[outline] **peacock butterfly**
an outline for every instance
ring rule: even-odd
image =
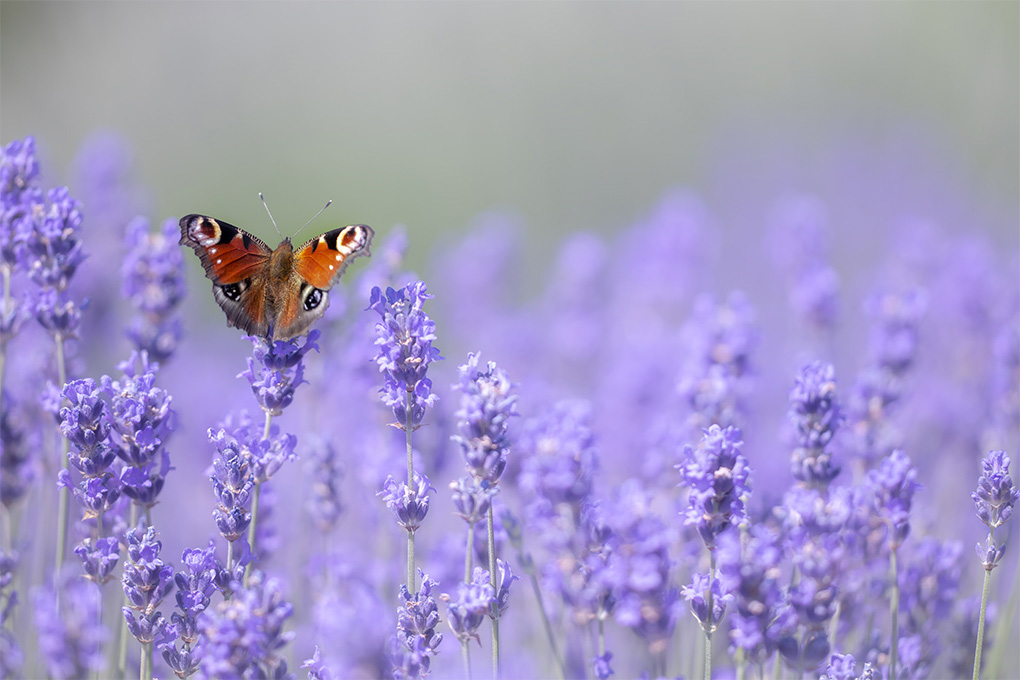
[[[288,237],[273,251],[263,241],[239,228],[207,216],[191,214],[180,219],[181,242],[194,249],[213,284],[214,299],[225,312],[228,324],[251,334],[275,340],[286,340],[306,333],[313,322],[324,314],[329,302],[329,289],[335,285],[351,259],[362,255],[369,256],[373,230],[365,225],[352,225],[330,231],[310,240],[295,251]]]

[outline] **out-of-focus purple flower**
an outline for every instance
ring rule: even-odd
[[[112,573],[120,558],[120,545],[116,537],[107,537],[98,539],[86,538],[79,546],[75,547],[74,552],[82,560],[85,573],[87,578],[101,585],[109,581]]]
[[[279,580],[266,577],[261,571],[255,570],[251,574],[247,588],[237,583],[233,596],[199,615],[198,623],[203,635],[196,649],[196,654],[200,661],[199,677],[221,680],[240,680],[244,678],[290,678],[282,648],[294,638],[294,632],[284,632],[283,627],[293,613],[293,606],[285,600]]]
[[[33,312],[40,325],[49,333],[55,337],[64,338],[76,337],[76,332],[81,323],[82,313],[88,302],[78,303],[68,298],[68,294],[52,288],[43,288],[38,293],[34,302]]]
[[[308,669],[308,680],[334,680],[334,675],[322,659],[319,647],[316,645],[314,649],[313,656],[307,659],[302,663],[301,668]]]
[[[611,505],[603,511],[612,534],[608,540],[609,559],[604,568],[598,572],[598,577],[610,586],[614,603],[612,612],[617,622],[633,630],[645,642],[652,654],[664,651],[675,625],[679,592],[670,583],[671,558],[669,552],[671,533],[662,518],[652,509],[650,496],[637,480],[629,479],[621,486]]]
[[[703,629],[707,631],[715,631],[725,614],[727,606],[733,599],[733,594],[724,591],[721,582],[718,578],[710,578],[708,574],[694,573],[692,577],[692,583],[681,587],[681,595],[688,602],[695,617]]]
[[[0,148],[0,209],[5,211],[13,205],[16,205],[21,193],[26,189],[39,173],[39,167],[36,155],[35,137],[29,136],[22,140],[13,140],[4,147]]]
[[[39,658],[44,662],[47,675],[55,680],[69,680],[86,677],[102,672],[106,667],[104,647],[110,635],[100,620],[101,602],[100,591],[96,586],[80,578],[61,579],[54,589],[43,587],[33,592],[33,605],[38,636]]]
[[[398,291],[388,287],[384,294],[378,287],[372,290],[369,308],[377,312],[382,319],[376,326],[377,334],[376,344],[380,350],[375,360],[384,377],[384,385],[380,391],[383,402],[393,410],[397,426],[403,429],[408,422],[415,429],[421,422],[427,407],[431,407],[437,398],[431,391],[431,382],[426,375],[429,364],[442,358],[432,343],[435,339],[435,324],[423,310],[423,303],[434,296],[427,293],[425,282],[417,281]],[[409,402],[410,413],[406,410]]]
[[[791,468],[795,478],[811,486],[826,486],[840,473],[840,466],[831,463],[831,453],[825,449],[842,422],[843,418],[836,396],[835,370],[831,364],[814,362],[802,368],[790,393],[789,417],[797,429],[798,439],[791,460]]]
[[[436,655],[444,636],[434,631],[440,620],[437,606],[431,592],[437,584],[419,568],[418,575],[421,585],[417,593],[412,595],[405,584],[401,585],[400,594],[402,605],[397,611],[398,620],[397,629],[397,645],[394,656],[394,678],[428,677],[431,657]]]
[[[869,486],[875,490],[875,508],[888,530],[887,539],[889,549],[896,550],[910,532],[910,513],[914,495],[921,485],[917,480],[917,470],[908,456],[900,450],[896,450],[882,460],[879,467],[870,471],[867,479]]]
[[[472,476],[463,476],[450,483],[451,497],[457,514],[472,526],[484,519],[494,497],[498,491],[498,487],[491,486],[487,480],[481,480]]]
[[[344,509],[340,487],[344,474],[344,465],[331,442],[323,438],[315,437],[309,448],[309,454],[307,458],[308,477],[311,485],[310,492],[305,501],[305,507],[322,533],[329,536]]]
[[[17,564],[18,555],[0,550],[0,677],[19,677],[24,660],[24,655],[8,623],[13,611],[19,600],[16,591],[12,588],[14,570]]]
[[[156,530],[151,526],[143,533],[137,529],[130,529],[125,536],[131,564],[125,564],[122,581],[128,605],[122,608],[130,633],[142,644],[150,643],[160,636],[167,622],[158,608],[164,598],[174,586],[174,569],[159,558],[162,543],[156,539]]]
[[[731,526],[736,526],[748,520],[743,501],[750,492],[749,476],[751,468],[740,451],[743,445],[741,429],[732,426],[724,428],[713,424],[705,430],[700,444],[696,449],[689,446],[684,447],[684,462],[678,466],[684,485],[689,489],[689,505],[685,515],[684,523],[697,529],[707,547],[713,550],[717,536]]]
[[[1005,446],[1009,436],[1020,429],[1020,317],[1014,315],[996,335],[993,346],[994,361],[993,365],[992,384],[994,419],[999,430],[997,442],[1004,442],[999,446]]]
[[[772,656],[781,637],[788,633],[792,623],[789,610],[785,606],[786,597],[783,589],[786,581],[782,568],[783,554],[778,533],[763,524],[751,524],[744,547],[740,537],[734,532],[728,532],[719,537],[718,548],[719,577],[725,592],[733,593],[735,606],[730,618],[730,640],[733,646],[744,650],[748,661],[761,666]]]
[[[865,310],[872,319],[869,344],[870,361],[858,376],[849,396],[847,409],[851,435],[848,445],[853,453],[870,463],[887,456],[902,445],[902,433],[888,421],[888,411],[902,396],[904,379],[916,356],[918,344],[919,326],[927,307],[926,296],[917,290],[901,294],[873,295],[866,303]]]
[[[777,206],[773,219],[773,253],[775,261],[787,280],[789,288],[788,297],[792,309],[812,328],[821,332],[831,331],[838,319],[840,286],[839,277],[830,265],[824,234],[828,220],[825,209],[821,202],[811,197],[799,196],[786,199]]]
[[[510,444],[508,433],[508,420],[517,413],[516,406],[517,397],[511,393],[512,386],[505,372],[492,361],[479,368],[480,358],[478,353],[468,354],[468,361],[459,367],[459,382],[453,387],[461,392],[460,407],[456,414],[460,433],[451,438],[459,445],[467,468],[476,477],[497,485],[506,464],[506,457]]]
[[[420,527],[428,512],[429,506],[429,492],[436,490],[431,485],[427,476],[415,471],[413,484],[409,485],[405,482],[398,482],[389,475],[384,483],[383,490],[376,494],[381,497],[397,518],[399,524],[409,532],[414,532]]]
[[[717,305],[710,296],[701,296],[696,301],[690,317],[682,329],[682,341],[684,361],[677,389],[690,410],[690,425],[694,428],[703,428],[713,424],[727,426],[736,424],[738,413],[743,408],[751,376],[751,355],[758,343],[754,310],[744,294],[736,292],[731,294],[725,305]]]
[[[8,392],[4,391],[3,398],[3,408],[0,412],[0,502],[8,512],[22,499],[35,478],[37,464],[33,453],[40,448],[34,444],[35,432],[26,428],[22,420],[19,407]]]
[[[440,596],[447,604],[448,622],[456,637],[463,643],[472,639],[479,640],[477,630],[488,614],[495,599],[494,589],[490,582],[489,572],[476,566],[470,583],[458,582],[455,597],[445,593]]]
[[[183,253],[177,242],[179,229],[176,219],[164,221],[160,232],[150,234],[149,221],[139,216],[127,225],[125,240],[127,252],[122,265],[122,293],[132,304],[136,312],[126,333],[138,351],[144,351],[155,361],[164,362],[174,353],[182,333],[180,320],[173,314],[184,295]]]
[[[292,403],[296,388],[305,381],[303,377],[303,360],[306,354],[313,349],[318,350],[317,340],[321,334],[317,329],[313,329],[307,335],[284,341],[271,341],[255,336],[248,336],[253,344],[253,357],[248,357],[248,369],[237,376],[246,378],[250,384],[257,401],[265,412],[275,416],[281,415],[284,409]]]
[[[613,656],[613,654],[607,651],[604,654],[595,656],[592,661],[592,671],[597,680],[607,680],[615,673],[610,664]]]

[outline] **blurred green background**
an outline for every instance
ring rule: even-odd
[[[329,198],[336,202],[316,226],[366,222],[383,232],[404,223],[411,236],[410,266],[421,267],[443,235],[462,231],[483,211],[505,208],[520,216],[531,240],[527,268],[545,266],[558,235],[581,228],[607,233],[641,219],[671,187],[690,187],[718,213],[721,244],[760,248],[745,235],[755,222],[726,219],[728,207],[790,189],[832,193],[834,179],[827,159],[850,150],[869,149],[863,168],[895,155],[891,175],[941,172],[971,205],[981,206],[981,219],[943,227],[986,230],[1001,247],[1018,250],[1020,215],[1020,3],[698,3],[228,2],[1,2],[0,8],[0,132],[3,142],[34,133],[49,177],[61,182],[81,143],[97,128],[121,131],[132,144],[140,177],[151,193],[153,220],[201,211],[278,241],[256,196],[263,191],[285,235],[304,223]]]

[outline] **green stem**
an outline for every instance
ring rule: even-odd
[[[498,592],[498,587],[496,581],[496,567],[494,521],[494,512],[491,502],[487,514],[488,546],[488,554],[490,581],[494,593]],[[496,601],[491,605],[492,629],[492,676],[494,680],[499,679],[499,616]]]
[[[1014,575],[1010,596],[1006,607],[999,612],[993,638],[995,642],[988,660],[988,677],[1002,677],[1006,674],[1002,670],[1004,658],[1007,651],[1015,652],[1015,647],[1005,642],[1016,638],[1012,638],[1012,626],[1016,618],[1016,613],[1020,603],[1020,562],[1016,562],[1017,571]]]
[[[407,466],[407,484],[409,489],[413,489],[414,479],[412,436],[413,429],[412,420],[412,402],[413,388],[409,385],[406,391],[405,400],[405,419],[404,426],[406,446]],[[415,538],[413,530],[407,530],[407,579],[408,589],[411,594],[416,593],[415,550]]]
[[[470,584],[472,575],[473,557],[474,533],[474,523],[469,521],[468,524],[465,560],[464,579],[465,584]]]
[[[461,641],[461,648],[462,660],[464,667],[466,680],[472,680],[472,675],[470,661],[469,641],[466,638]]]
[[[712,637],[714,626],[712,619],[713,615],[714,601],[713,593],[711,587],[711,582],[714,577],[716,566],[716,559],[714,551],[710,550],[709,587],[707,597],[707,612],[708,620],[705,626],[705,651],[704,676],[705,680],[711,680],[712,652]]]
[[[260,499],[260,495],[262,480],[257,480],[255,484],[252,496],[251,513],[251,518],[248,530],[248,541],[251,555],[249,563],[246,566],[243,581],[243,586],[247,588],[255,560],[256,552],[256,534],[259,511]],[[273,416],[271,412],[266,411],[263,438],[261,438],[265,441],[269,440],[272,420]]]
[[[57,539],[55,566],[58,573],[64,561],[68,530],[68,512],[69,494],[66,486],[59,489]],[[58,389],[62,390],[66,381],[66,367],[63,342],[63,337],[58,333],[54,338],[58,377]],[[60,436],[61,448],[60,461],[63,469],[68,469],[68,462],[67,458],[69,443],[66,437]]]
[[[121,616],[121,624],[118,628],[119,645],[117,663],[118,677],[122,678],[126,677],[127,640],[128,636],[127,622],[125,618]],[[138,520],[138,506],[132,503],[130,507],[130,527],[136,527]],[[130,604],[126,592],[123,596],[124,607]]]
[[[890,677],[894,680],[897,676],[898,647],[899,631],[898,623],[900,599],[900,593],[898,583],[898,573],[897,548],[893,548],[890,552],[890,564],[892,591],[891,594],[891,623],[892,629],[891,633],[890,668]]]
[[[566,675],[563,661],[558,651],[556,642],[549,619],[546,612],[540,586],[536,575],[533,568],[527,570],[537,602],[545,633],[556,664],[557,680],[564,680]]]
[[[978,680],[980,674],[982,651],[984,640],[984,633],[986,610],[990,585],[991,568],[986,567],[983,583],[981,604],[980,608],[976,646],[975,647],[975,657],[973,671],[973,680]],[[988,540],[990,545],[994,544],[994,527],[990,527],[989,536]]]

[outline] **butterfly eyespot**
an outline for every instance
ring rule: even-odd
[[[238,284],[229,284],[221,287],[222,292],[225,297],[230,300],[236,302],[240,299],[242,290]]]
[[[322,303],[323,297],[323,291],[317,288],[312,288],[308,294],[305,297],[303,306],[306,311],[310,311],[315,309]]]

